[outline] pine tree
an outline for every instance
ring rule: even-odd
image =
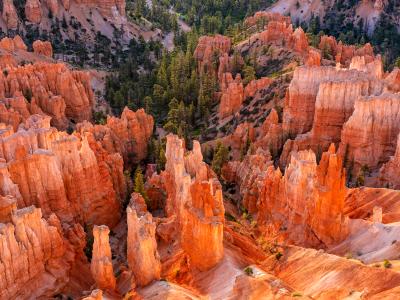
[[[157,83],[165,89],[167,89],[168,85],[168,67],[167,54],[165,53],[164,52],[163,57],[158,70],[157,77]]]
[[[159,152],[159,154],[157,160],[156,160],[158,171],[164,170],[165,168],[166,161],[166,157],[164,147],[160,147]]]
[[[174,98],[170,101],[169,106],[169,110],[168,112],[167,121],[164,126],[163,126],[166,131],[176,134],[178,130],[179,124],[179,116],[178,112],[179,104],[177,99],[175,98]]]
[[[235,51],[233,56],[232,69],[232,73],[234,76],[238,73],[240,72],[241,68],[242,64],[241,66],[242,59],[240,53],[237,51]]]
[[[246,85],[251,81],[257,78],[256,77],[256,76],[254,68],[251,66],[246,66],[243,71],[244,75],[243,83]]]
[[[150,202],[144,186],[144,180],[142,172],[142,170],[139,165],[136,169],[134,177],[134,192],[141,194],[145,201],[147,206],[150,207]]]
[[[219,177],[221,174],[221,170],[224,164],[228,161],[229,157],[229,150],[220,142],[219,141],[216,147],[215,152],[212,163],[212,168],[216,173]]]
[[[151,97],[148,96],[144,98],[144,105],[146,113],[151,114],[152,114],[153,101]]]

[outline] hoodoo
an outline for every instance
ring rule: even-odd
[[[0,230],[0,300],[51,299],[144,299],[155,300],[178,299],[400,299],[400,19],[400,4],[393,0],[333,1],[306,0],[248,1],[222,1],[30,0],[22,1],[0,0]]]

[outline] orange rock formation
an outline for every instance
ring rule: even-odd
[[[270,78],[264,77],[257,80],[253,80],[244,87],[240,73],[237,74],[235,79],[233,79],[232,74],[228,72],[223,74],[220,81],[220,88],[222,93],[220,101],[219,112],[219,116],[221,120],[232,115],[239,111],[242,105],[243,101],[247,98],[253,98],[260,89],[268,87],[272,81]]]
[[[96,141],[109,153],[120,153],[123,157],[125,161],[138,162],[146,157],[147,155],[148,142],[153,132],[154,120],[152,116],[145,113],[145,112],[142,108],[135,112],[125,108],[120,118],[108,117],[106,125],[96,125],[94,126],[88,122],[85,122],[78,124],[77,129],[81,134],[89,134],[91,140]]]
[[[125,16],[125,12],[126,2],[125,0],[76,0],[76,2],[90,8],[94,8],[98,9],[101,14],[105,17],[114,18],[116,13],[117,14],[121,16]],[[63,4],[66,6],[69,4]]]
[[[184,141],[173,135],[167,135],[167,142],[166,155],[167,159],[166,170],[163,175],[166,179],[166,187],[168,195],[166,206],[167,216],[174,218],[179,229],[180,241],[185,252],[189,255],[191,266],[201,270],[206,270],[211,268],[217,264],[223,257],[223,236],[224,210],[221,185],[213,173],[204,162],[199,143],[194,140],[193,151],[185,154]]]
[[[63,221],[70,222],[74,220],[93,224],[100,223],[110,225],[115,225],[119,217],[119,202],[126,193],[126,187],[123,175],[123,161],[119,154],[110,154],[98,145],[88,142],[89,137],[76,135],[69,136],[49,126],[49,119],[34,115],[29,118],[26,125],[14,133],[11,127],[3,128],[1,142],[3,150],[1,156],[6,162],[4,173],[7,184],[3,186],[2,190],[5,194],[11,192],[18,200],[18,207],[33,205],[40,207],[46,216],[55,213]],[[19,185],[17,189],[13,182]]]
[[[39,0],[27,0],[25,6],[25,14],[28,21],[34,23],[39,24],[41,20],[42,17],[41,4]]]
[[[358,98],[355,103],[354,112],[344,126],[342,133],[339,151],[347,160],[353,163],[353,171],[355,175],[363,166],[367,166],[371,170],[375,170],[389,160],[390,156],[394,154],[396,149],[397,136],[400,132],[399,123],[400,94],[395,94],[385,93],[379,96],[373,96]]]
[[[284,234],[287,240],[296,244],[312,246],[329,246],[345,238],[347,233],[347,224],[343,213],[346,188],[345,187],[345,173],[342,167],[342,161],[335,153],[333,144],[328,151],[322,155],[321,163],[317,166],[315,154],[311,151],[304,151],[293,153],[291,160],[283,176],[279,169],[275,170],[273,166],[269,167],[266,172],[260,172],[258,183],[251,183],[259,187],[258,197],[252,200],[257,202],[247,203],[250,210],[257,213],[257,222],[262,225],[272,224],[276,228],[286,228]],[[241,192],[245,188],[241,186]]]
[[[5,21],[8,28],[12,29],[16,29],[18,25],[18,16],[14,5],[12,0],[5,0],[3,1],[2,2],[2,16]]]
[[[71,267],[70,263],[66,255],[66,246],[59,228],[55,226],[52,220],[56,222],[57,218],[53,215],[47,220],[43,219],[40,209],[33,207],[29,207],[13,212],[11,215],[12,222],[0,223],[0,242],[1,246],[0,257],[0,298],[5,299],[47,297],[51,297],[56,292],[61,290],[68,280],[68,273]]]
[[[128,238],[127,239],[127,256],[129,265],[135,277],[136,284],[140,286],[146,286],[154,280],[158,280],[160,278],[161,268],[160,258],[157,251],[156,232],[156,225],[153,221],[152,215],[147,210],[143,198],[139,194],[133,193],[130,204],[127,208]]]
[[[285,22],[288,24],[292,23],[291,22],[291,18],[288,16],[284,16],[278,13],[274,13],[262,11],[254,13],[254,16],[251,16],[245,19],[245,25],[248,27],[256,26],[254,25],[260,24],[265,26],[265,24],[271,21],[281,22]]]
[[[207,36],[203,36],[199,39],[198,44],[194,53],[194,56],[198,63],[198,69],[203,72],[205,69],[212,70],[214,69],[213,64],[213,60],[214,56],[219,57],[229,52],[231,48],[231,40],[227,37],[220,35],[216,35],[215,37]]]
[[[364,56],[367,62],[370,62],[374,60],[374,54],[372,46],[368,43],[362,47],[358,49],[353,45],[344,45],[340,40],[339,44],[334,37],[330,36],[322,36],[320,42],[319,47],[325,55],[331,56],[338,63],[348,66],[350,63],[353,57],[358,56]]]
[[[52,117],[52,125],[64,130],[68,123],[68,119],[78,122],[91,119],[91,112],[94,99],[93,92],[90,86],[90,81],[88,73],[80,71],[71,71],[64,64],[34,63],[36,64],[8,68],[7,73],[0,73],[0,100],[2,100],[2,109],[4,112],[1,121],[11,125],[16,129],[19,124],[26,120],[29,115],[37,113],[41,114],[45,113]]]
[[[47,41],[43,42],[43,41],[38,40],[33,43],[33,49],[35,54],[43,55],[45,56],[52,57],[53,55],[53,51],[51,43]]]
[[[96,285],[101,289],[108,290],[106,289],[114,290],[116,285],[116,280],[114,275],[111,257],[111,250],[109,242],[109,233],[110,231],[108,227],[103,225],[104,226],[94,226],[93,231],[93,235],[94,239],[92,256],[91,265],[91,270],[93,277],[96,281]]]

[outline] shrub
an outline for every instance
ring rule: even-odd
[[[292,297],[302,297],[302,294],[298,292],[294,292],[292,295]]]
[[[275,258],[278,260],[280,260],[283,255],[279,250],[275,255]]]
[[[248,266],[248,267],[245,268],[244,271],[248,276],[252,276],[254,273],[252,268]]]
[[[389,260],[385,259],[383,264],[384,268],[386,268],[387,269],[392,267],[392,264]]]

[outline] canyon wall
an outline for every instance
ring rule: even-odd
[[[337,69],[333,67],[300,67],[295,70],[293,79],[289,87],[288,94],[286,99],[283,120],[284,129],[294,135],[305,133],[312,129],[315,115],[318,121],[323,113],[331,110],[329,106],[337,105],[337,108],[332,107],[332,110],[343,110],[345,115],[344,119],[338,122],[344,122],[353,109],[354,96],[376,94],[382,90],[382,84],[376,80],[377,78],[367,73],[352,69]],[[339,101],[330,101],[335,95],[339,97]],[[333,123],[332,127],[338,126]],[[316,106],[318,109],[316,113]],[[319,87],[324,83],[321,88]]]
[[[125,0],[77,0],[73,1],[67,0],[62,0],[60,6],[58,0],[27,0],[24,7],[24,11],[27,21],[34,24],[39,24],[45,16],[46,11],[51,12],[52,16],[57,16],[66,11],[68,12],[72,5],[80,7],[82,9],[97,9],[104,18],[116,19],[125,17],[126,4]],[[8,29],[17,29],[18,25],[24,21],[19,18],[15,5],[12,0],[4,0],[2,8],[2,17]]]

